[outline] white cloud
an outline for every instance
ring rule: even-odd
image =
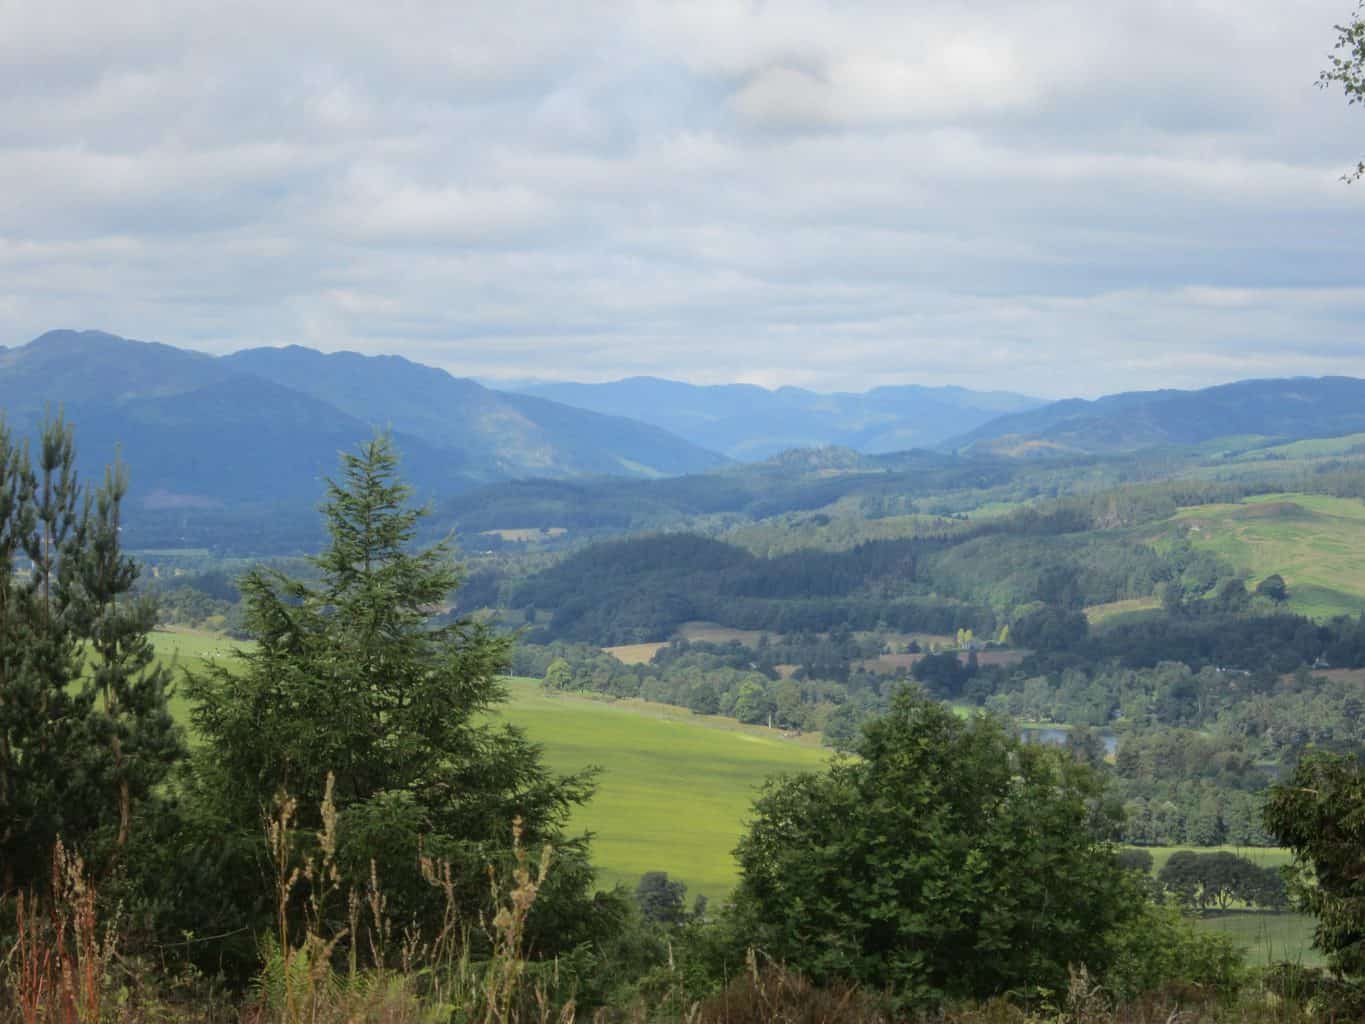
[[[1361,267],[1365,193],[1337,181],[1365,150],[1361,112],[1312,87],[1337,23],[1351,13],[1337,0],[1165,3],[1134,0],[890,4],[849,0],[585,0],[581,3],[406,0],[386,5],[0,0],[0,343],[15,344],[53,326],[76,324],[215,350],[285,341],[404,353],[467,373],[606,378],[633,372],[858,388],[891,379],[942,381],[1058,393],[1206,383],[1249,374],[1365,372]]]

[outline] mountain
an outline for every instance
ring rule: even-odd
[[[1365,430],[1365,380],[1343,377],[1249,380],[1192,391],[1170,390],[1120,393],[1093,400],[1070,399],[1028,411],[1001,416],[946,443],[953,450],[988,451],[1001,454],[1044,454],[1052,452],[1120,453],[1160,447],[1196,445],[1220,439],[1250,436],[1283,440],[1344,435]]]
[[[0,348],[0,410],[10,431],[30,438],[48,410],[61,410],[75,428],[82,475],[95,480],[117,451],[131,470],[130,529],[145,546],[212,546],[217,538],[249,530],[278,539],[278,547],[293,548],[317,529],[316,505],[326,476],[337,473],[338,452],[352,450],[378,427],[392,428],[406,478],[423,500],[449,496],[479,484],[533,475],[568,478],[607,474],[648,478],[708,468],[726,460],[656,428],[520,395],[504,395],[406,360],[343,354],[329,357],[306,349],[254,350],[220,358],[95,331],[58,330],[15,348]]]
[[[1036,408],[1042,400],[1005,392],[977,392],[957,387],[883,386],[864,393],[821,393],[789,386],[773,390],[743,384],[704,386],[651,377],[635,377],[609,383],[531,382],[517,388],[526,393],[606,414],[632,418],[658,426],[701,446],[743,460],[761,459],[788,449],[838,445],[871,454],[931,446],[981,425],[1001,414]]]
[[[248,504],[260,506],[317,501],[323,476],[336,471],[338,450],[349,449],[373,432],[368,424],[312,397],[236,370],[218,359],[165,345],[133,341],[100,332],[52,331],[24,346],[0,351],[0,403],[7,425],[17,433],[31,435],[47,410],[61,410],[75,428],[83,473],[96,476],[117,450],[130,469],[135,501],[155,507],[210,508]],[[401,434],[395,437],[416,485],[425,491],[447,493],[484,479],[461,454],[442,451],[416,437]]]
[[[410,434],[440,448],[464,451],[497,477],[571,477],[589,475],[656,477],[703,471],[726,460],[660,428],[625,418],[577,409],[542,398],[494,391],[469,380],[395,356],[366,356],[349,352],[326,354],[297,346],[249,349],[220,360],[226,365],[309,395],[363,421]]]

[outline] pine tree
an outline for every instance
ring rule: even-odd
[[[154,609],[141,604],[136,615],[118,612],[118,601],[132,589],[138,571],[119,549],[118,517],[127,482],[121,468],[94,498],[78,482],[72,428],[60,418],[43,425],[36,470],[26,447],[0,426],[0,701],[0,892],[45,885],[52,848],[58,837],[102,871],[110,865],[109,847],[126,843],[136,807],[150,795],[182,752],[180,737],[167,715],[164,675],[152,667],[147,634],[154,622]],[[87,673],[87,651],[94,657]]]
[[[311,560],[315,578],[301,579],[267,567],[248,572],[240,584],[254,646],[241,650],[237,666],[213,668],[189,680],[196,727],[205,744],[195,763],[197,801],[213,808],[210,842],[219,846],[230,831],[244,844],[258,840],[262,818],[283,790],[297,801],[302,829],[321,827],[317,815],[328,773],[335,776],[333,798],[340,817],[340,859],[353,878],[365,879],[374,860],[395,921],[423,917],[435,908],[434,893],[417,872],[418,849],[453,862],[467,920],[474,920],[487,895],[486,867],[509,852],[513,818],[521,818],[527,844],[554,843],[559,904],[552,890],[537,901],[540,950],[553,949],[590,921],[584,911],[592,877],[579,844],[563,836],[568,813],[592,791],[589,775],[555,776],[543,766],[539,749],[518,730],[488,721],[488,713],[506,698],[498,677],[510,662],[510,640],[469,619],[438,625],[435,619],[462,578],[445,543],[413,550],[422,510],[411,507],[389,439],[380,437],[344,457],[342,480],[329,482],[323,511],[329,544]]]

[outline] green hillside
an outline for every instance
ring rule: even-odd
[[[1289,585],[1291,610],[1318,618],[1365,611],[1365,501],[1297,493],[1282,493],[1252,497],[1239,504],[1207,505],[1184,509],[1169,521],[1166,527],[1183,533],[1195,547],[1210,551],[1255,581],[1279,572]]]
[[[711,900],[724,899],[737,878],[730,852],[742,833],[742,823],[763,781],[771,775],[818,768],[830,755],[807,737],[805,743],[785,740],[763,728],[747,726],[716,717],[695,716],[683,709],[637,701],[606,702],[564,695],[545,695],[534,680],[513,680],[509,688],[514,698],[501,714],[544,745],[547,760],[556,770],[573,771],[594,763],[602,768],[597,795],[574,819],[575,826],[594,832],[593,857],[608,884],[620,880],[631,886],[643,871],[664,870],[687,883],[690,894],[705,893]]]

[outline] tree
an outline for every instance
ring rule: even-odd
[[[573,685],[573,669],[567,660],[562,657],[556,657],[548,666],[545,673],[544,684],[546,689],[560,691],[571,689]]]
[[[1288,590],[1286,582],[1280,574],[1276,573],[1268,576],[1259,582],[1254,590],[1256,594],[1267,598],[1277,603],[1284,602],[1288,597]]]
[[[686,884],[680,881],[670,880],[667,871],[651,871],[643,874],[637,886],[635,897],[643,915],[649,920],[666,925],[682,924],[687,916],[685,908]]]
[[[566,817],[591,794],[590,775],[554,776],[522,732],[487,717],[506,696],[498,677],[509,661],[510,640],[469,619],[438,626],[431,618],[462,579],[444,542],[414,551],[413,542],[422,511],[411,507],[388,437],[379,437],[344,457],[341,481],[329,481],[323,512],[329,543],[311,562],[316,578],[308,581],[267,567],[251,570],[240,583],[254,646],[239,651],[237,665],[211,667],[189,679],[194,721],[203,743],[194,760],[193,803],[197,820],[185,863],[225,875],[224,891],[241,894],[229,913],[259,923],[267,887],[249,884],[253,860],[259,871],[261,822],[285,790],[296,801],[299,829],[318,831],[325,783],[331,773],[340,840],[338,859],[351,880],[367,879],[374,862],[394,921],[430,921],[441,901],[419,872],[418,852],[452,863],[461,920],[472,921],[488,909],[487,867],[509,856],[513,822],[519,818],[526,846],[554,845],[554,869],[531,914],[531,943],[547,955],[581,940],[596,923],[583,842],[565,836]],[[223,852],[235,843],[236,862]]]
[[[183,752],[181,736],[167,712],[167,677],[155,664],[147,635],[155,622],[155,607],[130,595],[139,570],[119,547],[120,508],[127,489],[127,474],[120,465],[107,473],[103,487],[93,496],[77,480],[73,431],[60,417],[43,425],[36,468],[27,450],[0,425],[0,866],[0,896],[17,888],[46,887],[54,844],[59,837],[103,874],[129,842],[135,818]]]
[[[1119,814],[1101,801],[1101,783],[1089,769],[1042,745],[1023,745],[997,722],[980,716],[965,722],[916,691],[904,690],[895,697],[887,715],[866,725],[856,760],[839,758],[824,773],[795,775],[770,783],[754,807],[751,823],[736,852],[742,875],[733,903],[736,925],[749,942],[820,981],[842,979],[894,990],[904,1000],[993,994],[1021,986],[1064,987],[1069,963],[1105,967],[1109,932],[1141,903],[1108,842]]]
[[[1329,58],[1329,67],[1320,73],[1319,86],[1326,89],[1339,84],[1347,98],[1347,102],[1352,105],[1365,102],[1365,18],[1361,15],[1365,10],[1363,2],[1349,23],[1335,26],[1338,36],[1335,51]],[[1354,170],[1345,176],[1347,181],[1358,181],[1365,173],[1365,161],[1360,161]]]
[[[1295,852],[1291,888],[1305,907],[1317,917],[1314,945],[1326,954],[1333,969],[1348,975],[1365,975],[1365,768],[1357,758],[1325,754],[1311,754],[1300,761],[1290,777],[1272,788],[1265,805],[1265,823],[1278,842]]]

